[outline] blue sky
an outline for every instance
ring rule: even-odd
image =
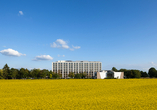
[[[147,71],[151,67],[157,68],[157,58],[156,60],[157,52],[156,50],[157,46],[157,0],[45,0],[1,0],[0,3],[0,69],[7,63],[9,67],[20,68],[26,68],[31,69],[36,68],[47,69],[51,70],[51,63],[58,60],[71,60],[102,61],[102,70],[107,70],[115,67],[118,69],[122,68],[131,69],[137,69]]]

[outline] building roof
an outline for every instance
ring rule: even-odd
[[[78,61],[66,60],[60,60],[55,62],[97,62],[102,63],[99,61]]]

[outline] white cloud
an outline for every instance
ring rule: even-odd
[[[8,56],[18,56],[16,57],[22,56],[26,56],[26,54],[19,53],[19,52],[15,50],[8,48],[10,49],[5,49],[1,51],[0,52],[2,54]]]
[[[54,48],[59,48],[68,49],[70,47],[67,45],[67,41],[66,43],[65,41],[61,39],[57,39],[55,42],[54,41],[52,45],[51,43],[51,47]]]
[[[36,56],[35,59],[32,60],[36,61],[47,60],[53,60],[53,58],[49,55],[42,55],[40,56]]]
[[[62,48],[67,49],[70,47],[67,45],[62,45]]]
[[[71,51],[74,51],[74,48],[70,48]]]
[[[23,12],[21,11],[18,12],[20,13],[18,14],[23,15]]]
[[[56,42],[62,45],[67,45],[67,44],[64,40],[60,39],[57,39]]]
[[[154,66],[157,66],[157,64],[156,64],[153,62],[150,63]]]
[[[53,48],[57,48],[57,45],[54,41],[52,45],[51,43],[51,47]]]
[[[78,46],[73,46],[72,44],[72,48],[69,49],[72,51],[74,51],[76,49],[80,49],[82,47]]]
[[[53,41],[53,44],[51,44],[52,49],[53,48],[57,48],[68,49],[72,51],[76,49],[80,49],[82,47],[78,46],[73,46],[72,44],[72,48],[69,47],[66,41],[65,41],[61,39],[57,39],[54,43]]]
[[[58,53],[58,57],[65,57],[65,55],[59,55]]]
[[[78,46],[73,46],[73,45],[71,46],[75,49],[80,49],[82,47]]]

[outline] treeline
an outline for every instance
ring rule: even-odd
[[[118,70],[114,67],[111,69],[116,72],[124,72],[124,73],[125,78],[139,78],[143,77],[144,79],[144,77],[157,78],[157,70],[153,67],[150,68],[148,72],[148,73],[143,71],[137,70],[135,70],[131,69],[133,70],[122,69]]]
[[[10,70],[10,68],[6,63],[3,68],[4,69],[0,69],[0,79],[61,79],[62,77],[61,73],[59,72],[60,73],[55,73],[50,70],[50,71],[46,69],[41,70],[39,69],[34,69],[30,70],[23,68],[19,69],[11,68]],[[67,77],[68,78],[73,78],[77,79],[86,78],[91,78],[91,76],[89,76],[85,73],[83,73],[75,74],[71,72]]]
[[[55,78],[55,79],[60,77],[60,75],[58,74],[56,74],[51,71],[44,69],[43,70],[37,69],[27,70],[29,69],[22,68],[18,70],[18,69],[13,68],[9,69],[11,68],[6,64],[3,68],[4,69],[0,69],[0,79],[31,79],[29,78],[38,79],[42,79]]]
[[[60,79],[62,78],[62,74],[59,72],[60,73],[55,73],[50,70],[50,71],[46,69],[41,70],[39,69],[34,69],[30,70],[23,68],[19,69],[11,68],[10,70],[10,68],[6,63],[2,69],[0,69],[0,79],[33,79],[31,78],[36,79]],[[148,72],[148,73],[143,71],[137,70],[132,70],[122,69],[118,70],[114,67],[111,69],[116,72],[124,72],[124,77],[127,78],[139,78],[144,77],[157,78],[157,70],[155,68],[151,67]],[[92,76],[91,76],[84,72],[85,73],[81,73],[75,74],[72,72],[70,73],[65,77],[68,78],[83,79],[88,78],[92,78]]]

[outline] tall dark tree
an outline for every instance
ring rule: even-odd
[[[89,74],[87,74],[87,78],[92,78],[92,76],[89,72]]]
[[[148,72],[149,77],[157,77],[157,70],[153,67],[151,67]]]
[[[52,77],[53,79],[57,79],[61,77],[56,73],[52,72]]]
[[[114,67],[113,66],[112,71],[118,72],[118,70]]]
[[[36,79],[37,78],[39,77],[40,69],[34,69],[32,70],[31,71],[31,76]]]
[[[132,71],[128,70],[127,70],[125,71],[124,72],[124,76],[126,76],[126,78],[133,78],[133,74]]]
[[[138,70],[126,70],[125,69],[124,74],[126,77],[127,78],[140,78],[141,76],[141,72]]]
[[[76,79],[80,79],[81,78],[81,74],[77,73],[78,74],[75,74],[74,78]]]
[[[132,78],[140,78],[141,76],[141,74],[139,70],[131,70],[133,75]]]
[[[84,73],[80,73],[82,79],[87,78],[87,73],[85,71]]]
[[[8,65],[6,63],[3,68],[3,78],[8,79],[8,75],[10,74],[10,70]]]
[[[18,74],[18,70],[13,68],[11,68],[10,72],[10,76],[12,79],[16,79]]]
[[[3,79],[3,71],[4,70],[0,69],[0,79]]]
[[[140,71],[141,73],[141,77],[148,77],[148,76],[147,72]]]
[[[27,74],[28,74],[26,70],[27,69],[21,68],[19,72],[20,72],[20,77],[23,78],[27,78]]]
[[[49,70],[45,69],[44,70],[44,74],[46,74],[46,78],[49,78],[50,74]]]
[[[120,69],[119,72],[125,72],[129,70],[126,69]]]
[[[60,70],[58,70],[58,73],[57,73],[60,79],[61,77],[62,79],[62,75]]]
[[[68,76],[71,78],[74,78],[75,74],[72,72],[70,72]]]
[[[30,78],[31,76],[30,77],[30,72],[26,67],[25,72],[26,73],[25,76],[26,78]]]
[[[44,78],[49,77],[49,71],[45,69],[44,69],[39,72],[39,76],[40,78]]]

